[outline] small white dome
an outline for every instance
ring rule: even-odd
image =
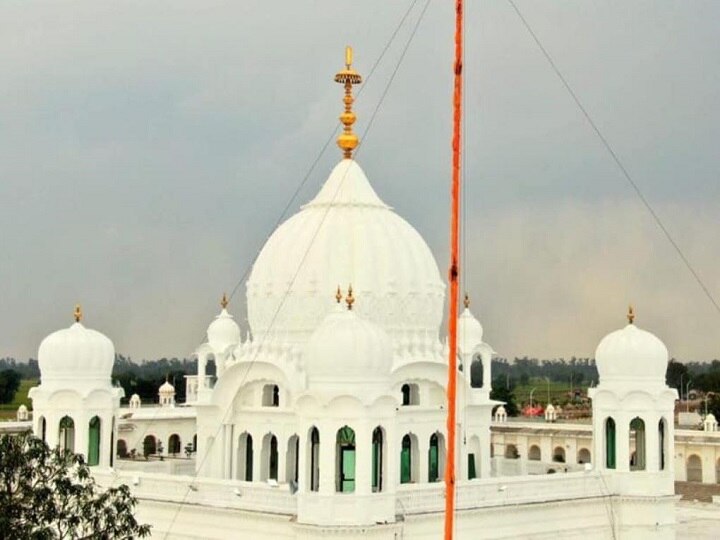
[[[600,383],[617,380],[625,381],[630,379],[660,382],[665,385],[665,378],[669,357],[668,350],[661,340],[651,333],[641,329],[633,324],[628,324],[625,328],[612,332],[602,339],[597,348],[595,356]]]
[[[482,343],[483,337],[483,329],[479,321],[473,315],[467,306],[458,318],[457,335],[458,343],[458,347],[461,354],[471,354],[475,348]]]
[[[140,396],[136,393],[130,397],[130,401],[133,402],[140,402],[141,400]]]
[[[705,418],[704,422],[707,423],[717,423],[716,417],[711,413],[708,413]]]
[[[41,342],[38,353],[38,362],[41,375],[41,383],[58,380],[67,381],[81,381],[86,382],[91,380],[110,385],[113,366],[115,358],[115,351],[112,341],[101,333],[84,327],[80,322],[76,322],[69,328],[57,331],[49,335]]]
[[[555,407],[554,407],[551,402],[550,404],[548,404],[545,410],[547,412],[553,412],[555,411]]]
[[[310,338],[305,349],[305,368],[310,381],[326,381],[355,383],[359,381],[387,380],[392,369],[393,351],[390,339],[384,330],[377,325],[360,317],[353,311],[339,305],[322,322]]]
[[[505,405],[500,405],[496,410],[496,414],[506,414],[506,410],[504,406]]]
[[[27,405],[21,404],[18,408],[18,412],[27,412],[28,410],[26,406]]]
[[[173,385],[167,381],[166,380],[159,388],[159,393],[162,394],[173,394],[175,393],[175,389]]]
[[[238,344],[241,339],[241,331],[238,325],[234,320],[233,315],[232,317],[224,307],[221,312],[209,326],[207,330],[207,334],[208,342],[213,349],[217,352],[223,352],[227,347]]]

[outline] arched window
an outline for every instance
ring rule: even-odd
[[[336,484],[336,490],[339,492],[354,492],[355,488],[355,432],[349,426],[345,426],[338,430],[336,440],[336,461],[337,465]]]
[[[506,444],[505,447],[505,458],[508,459],[518,459],[519,457],[519,453],[517,447],[513,444]]]
[[[629,443],[630,445],[629,452],[634,456],[631,460],[630,465],[630,471],[645,470],[646,464],[645,424],[643,420],[636,416],[630,423]]]
[[[480,444],[478,436],[474,436],[469,439],[468,468],[468,481],[478,477],[478,473],[480,462]]]
[[[128,455],[127,445],[126,441],[122,439],[118,439],[117,444],[117,455],[121,458],[126,458]]]
[[[694,454],[688,457],[686,466],[687,470],[687,482],[702,482],[703,471],[702,470],[702,463],[701,459],[698,455]]]
[[[436,482],[440,480],[443,473],[443,460],[444,442],[441,434],[437,433],[431,434],[428,452],[428,482]]]
[[[197,452],[197,434],[195,434],[193,435],[192,448],[193,452]]]
[[[101,422],[99,416],[95,416],[89,421],[88,444],[87,464],[90,466],[98,465],[99,461],[100,452]]]
[[[59,423],[59,445],[61,450],[66,450],[74,452],[75,439],[74,422],[72,418],[68,416],[64,416]]]
[[[249,482],[253,480],[253,441],[252,437],[249,433],[245,432],[240,435],[238,440],[237,473],[238,479]]]
[[[113,450],[115,443],[115,434],[116,430],[115,425],[115,418],[113,415],[112,420],[110,434],[109,457],[109,462],[111,469],[114,465],[114,461],[115,457]]]
[[[565,451],[563,447],[559,446],[553,450],[553,456],[552,458],[553,462],[564,463],[566,462],[565,453]]]
[[[277,437],[272,434],[268,434],[263,438],[262,449],[262,458],[261,479],[266,480],[271,479],[278,480],[278,448]]]
[[[484,368],[482,358],[478,355],[473,357],[470,368],[470,372],[471,388],[482,388],[484,385]]]
[[[401,389],[402,395],[402,406],[419,405],[419,388],[417,384],[407,383],[402,385]]]
[[[720,459],[719,457],[716,463],[716,483],[720,484]]]
[[[660,418],[658,425],[658,440],[659,448],[658,446],[659,456],[659,470],[665,470],[666,462],[666,446],[667,442],[666,437],[666,421],[664,418]]]
[[[379,492],[383,491],[383,482],[384,452],[384,442],[383,431],[381,427],[377,427],[373,432],[372,439],[372,492]]]
[[[308,447],[309,463],[309,485],[310,491],[319,491],[319,471],[320,443],[319,432],[316,427],[312,427],[309,434],[308,441],[309,449]]]
[[[605,465],[607,469],[616,469],[616,427],[614,419],[610,417],[608,417],[605,422]]]
[[[288,482],[294,482],[296,485],[298,481],[299,437],[294,435],[289,438],[287,447],[286,458],[286,478]]]
[[[577,457],[577,462],[580,464],[586,464],[591,463],[591,453],[589,449],[585,448],[581,448],[578,452]]]
[[[263,387],[262,405],[268,407],[279,407],[280,396],[279,389],[279,385],[269,384]]]
[[[147,435],[143,441],[143,455],[146,457],[155,454],[157,451],[157,443],[156,438],[152,435]]]
[[[45,418],[41,416],[39,421],[41,441],[46,442],[47,433],[47,423]]]
[[[168,453],[174,456],[180,453],[182,448],[181,444],[181,440],[178,434],[172,434],[168,440]]]
[[[400,468],[400,482],[403,483],[417,482],[416,462],[417,443],[416,435],[408,434],[403,437],[401,445]]]
[[[540,447],[536,445],[532,445],[529,449],[528,454],[528,459],[534,461],[541,461],[541,451]]]

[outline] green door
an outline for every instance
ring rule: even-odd
[[[411,442],[410,438],[407,434],[403,439],[401,452],[400,467],[401,476],[400,481],[403,484],[411,482]]]
[[[341,492],[354,492],[355,486],[355,446],[345,446],[341,448]]]

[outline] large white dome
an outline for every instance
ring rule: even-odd
[[[41,375],[41,383],[56,381],[75,381],[86,383],[91,381],[101,385],[110,385],[112,372],[115,356],[114,346],[110,339],[101,333],[83,326],[80,322],[76,322],[69,328],[57,331],[49,335],[41,342],[38,353],[38,362]]]
[[[461,354],[469,354],[474,352],[475,348],[483,342],[483,330],[482,326],[472,313],[467,306],[458,318],[457,331],[457,335],[458,347]]]
[[[377,325],[360,317],[352,310],[348,310],[339,304],[337,308],[329,314],[311,336],[305,349],[304,360],[305,369],[310,383],[317,382],[346,382],[354,385],[359,392],[364,392],[361,382],[388,381],[392,367],[393,357],[392,346],[388,335]]]
[[[305,342],[327,314],[327,303],[339,285],[344,288],[351,284],[361,302],[357,305],[358,315],[380,325],[399,343],[411,344],[418,354],[437,349],[439,328],[442,318],[445,287],[430,249],[416,230],[399,216],[377,196],[359,165],[354,160],[344,159],[334,169],[316,197],[276,230],[261,251],[247,283],[247,294],[249,323],[254,336],[262,340],[269,329],[276,339],[298,343]]]
[[[631,323],[621,329],[609,334],[602,339],[597,348],[595,358],[601,384],[608,382],[619,381],[625,382],[634,381],[661,382],[665,385],[665,378],[669,357],[668,350],[661,340],[651,333],[641,329]]]

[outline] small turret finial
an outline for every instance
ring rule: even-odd
[[[629,305],[627,316],[627,317],[629,324],[634,324],[635,314],[634,309],[632,305]]]
[[[339,118],[344,127],[343,132],[338,136],[337,141],[338,146],[343,150],[343,155],[345,159],[352,159],[353,150],[359,145],[359,137],[353,132],[352,127],[356,120],[356,116],[352,110],[352,106],[354,99],[351,86],[362,83],[362,76],[352,68],[353,52],[351,47],[347,46],[345,52],[345,68],[337,73],[334,78],[335,82],[344,84],[345,94],[343,101],[345,105],[345,111],[341,114]]]
[[[75,320],[78,324],[82,319],[83,315],[82,310],[80,304],[75,305],[74,316]]]
[[[467,309],[469,309],[470,303],[470,301],[468,293],[466,292],[464,296],[464,307]]]
[[[335,296],[336,302],[339,304],[341,301],[343,297],[343,295],[340,287],[338,284],[337,290]]]
[[[348,288],[348,293],[346,297],[346,303],[348,307],[348,310],[352,310],[352,307],[355,301],[355,299],[353,295],[353,291],[351,283]]]
[[[226,309],[229,304],[229,301],[226,293],[223,293],[223,295],[220,304],[223,309]]]

